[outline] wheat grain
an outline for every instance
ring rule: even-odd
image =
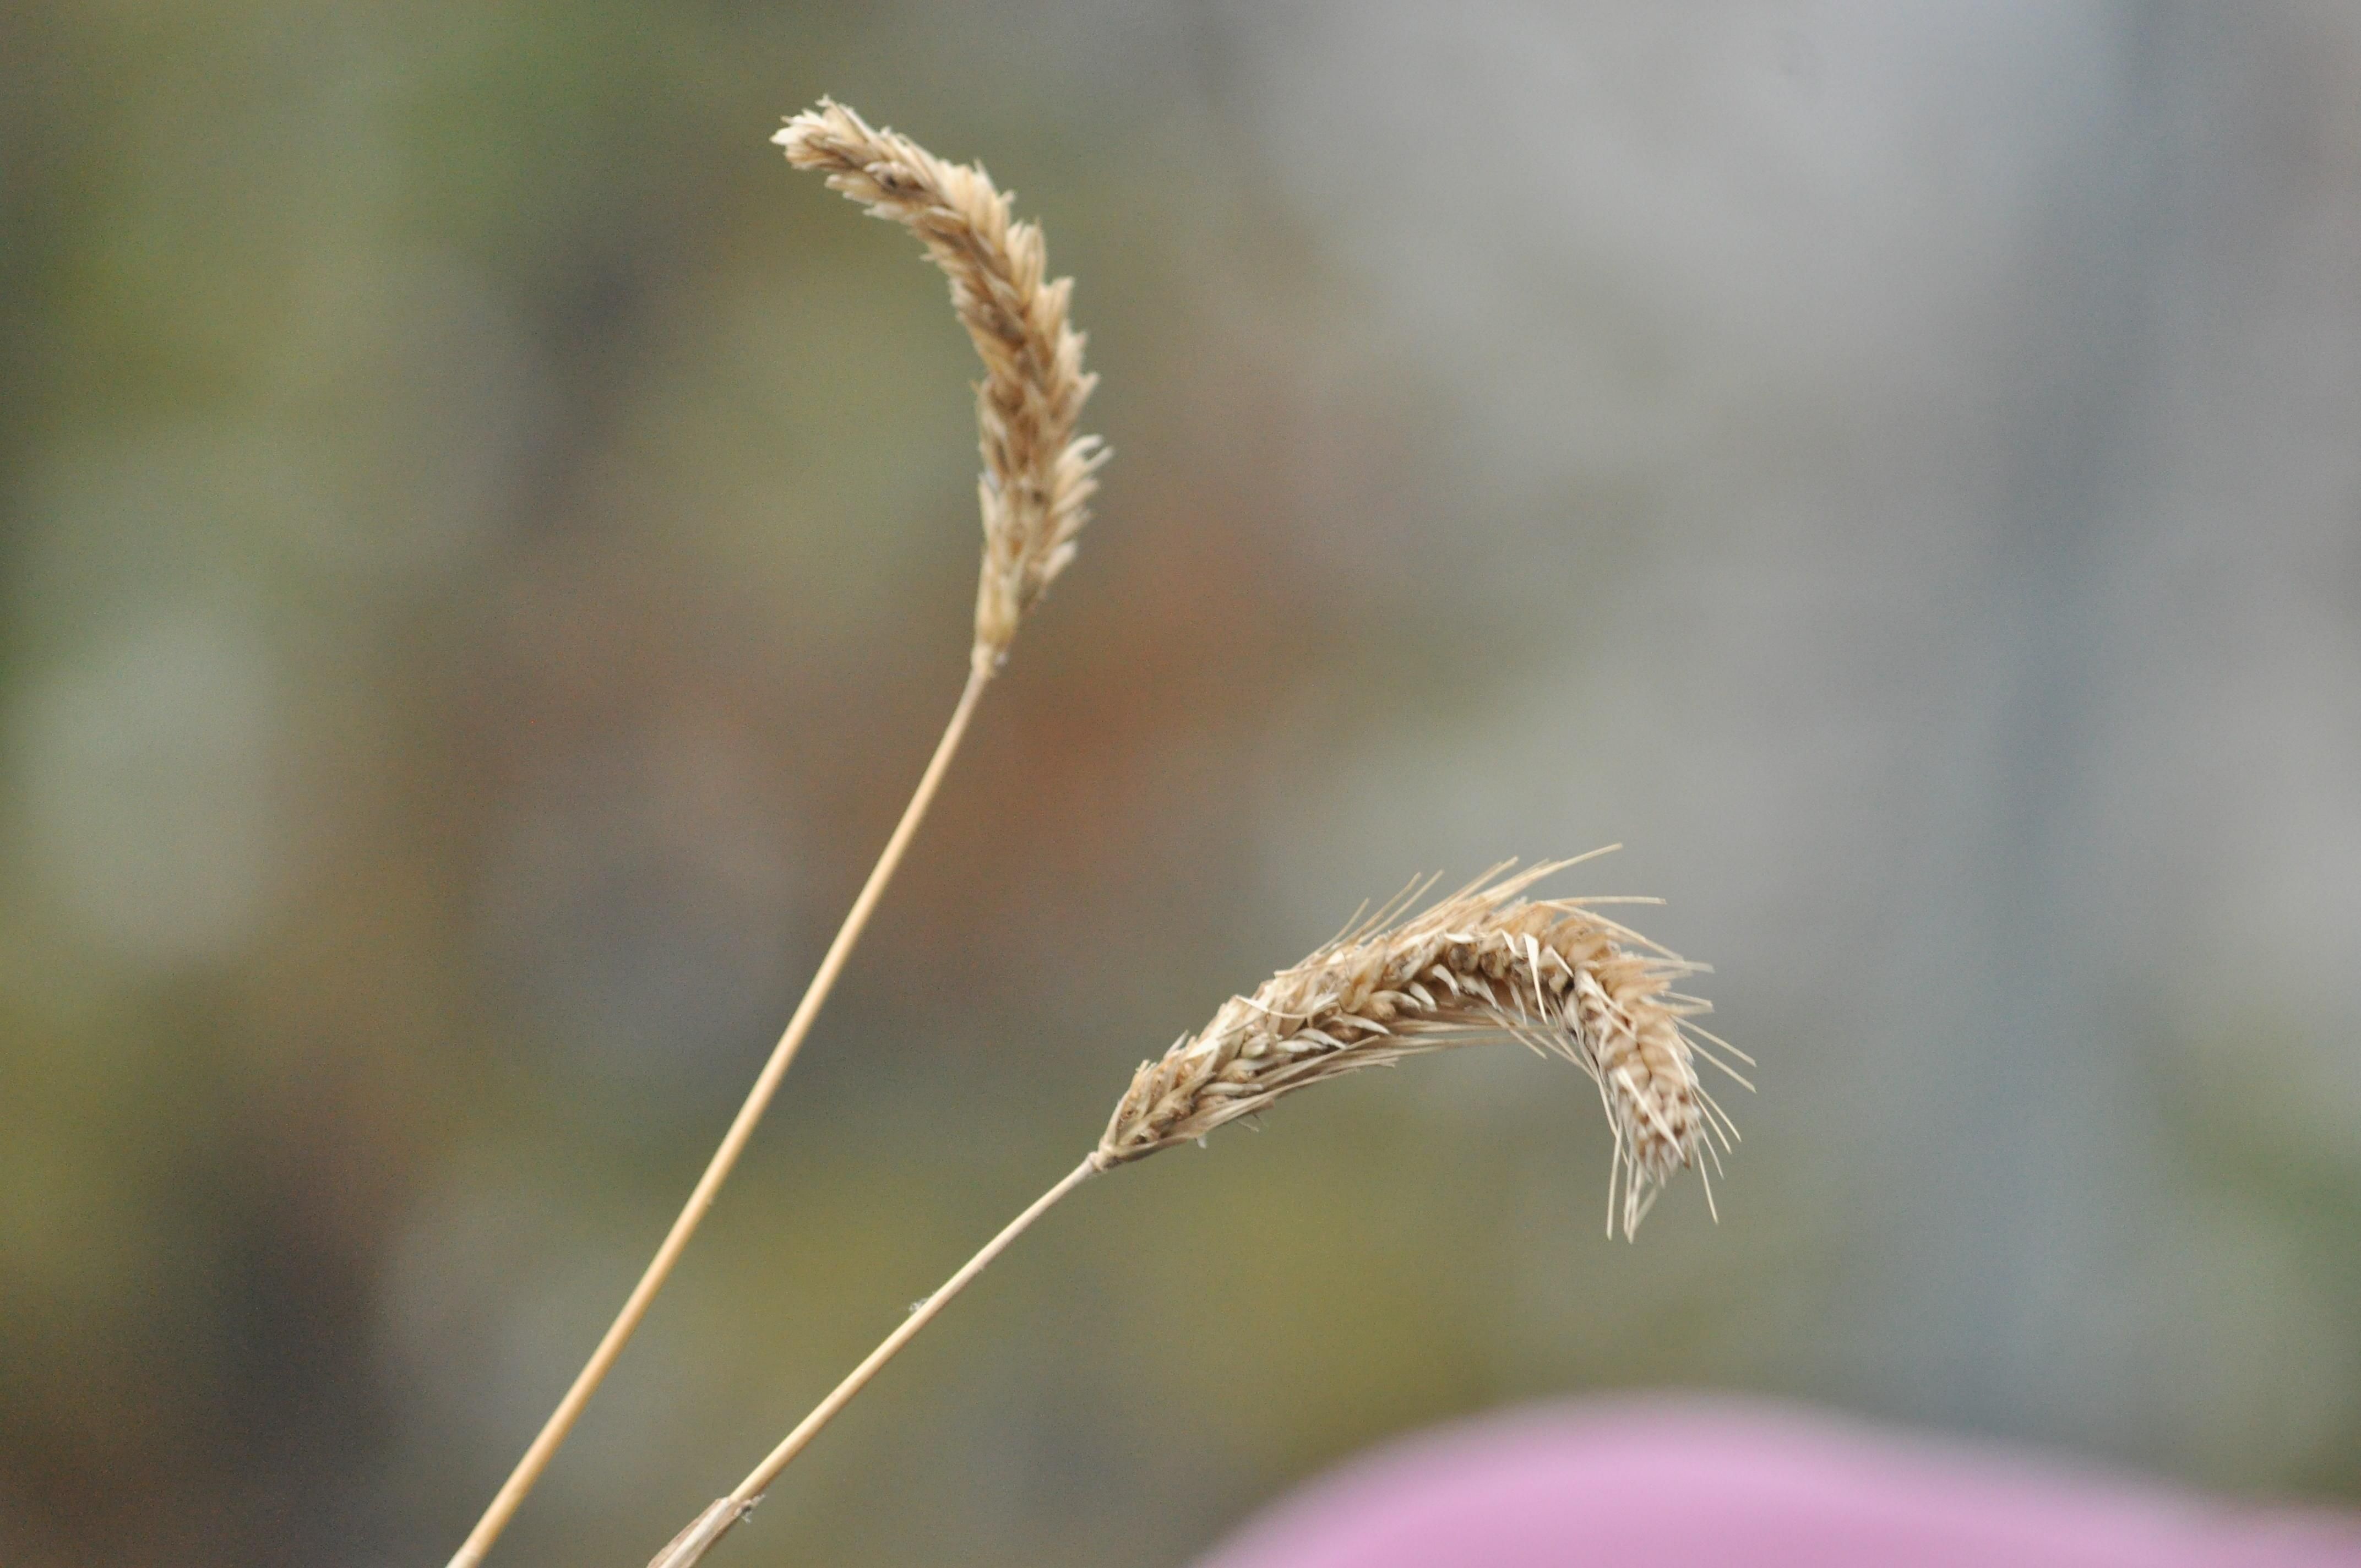
[[[983,467],[979,486],[984,540],[976,611],[974,657],[985,668],[1003,663],[1022,619],[1071,558],[1105,451],[1096,436],[1077,435],[1078,416],[1096,380],[1081,367],[1084,337],[1068,320],[1071,279],[1045,281],[1046,248],[1038,225],[1011,220],[1009,201],[981,167],[946,162],[892,129],[873,129],[851,109],[824,98],[816,109],[795,115],[774,137],[794,167],[823,171],[830,187],[915,233],[950,283],[953,304],[986,367],[975,397]]]
[[[1671,993],[1680,976],[1699,970],[1598,914],[1591,900],[1526,901],[1520,894],[1566,861],[1507,875],[1507,866],[1412,916],[1399,916],[1415,895],[1378,912],[1246,996],[1232,997],[1205,1027],[1139,1068],[1093,1157],[1104,1169],[1195,1139],[1315,1082],[1423,1053],[1509,1037],[1576,1064],[1597,1082],[1616,1138],[1609,1190],[1609,1233],[1616,1223],[1617,1175],[1622,1176],[1620,1222],[1629,1235],[1669,1178],[1736,1134],[1698,1080],[1695,1059],[1716,1060],[1686,1030],[1686,1020],[1707,1005]]]

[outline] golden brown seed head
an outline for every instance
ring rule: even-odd
[[[1389,921],[1384,911],[1264,983],[1252,996],[1232,997],[1204,1028],[1141,1068],[1119,1103],[1093,1157],[1104,1168],[1143,1157],[1264,1109],[1282,1095],[1325,1079],[1419,1054],[1507,1038],[1575,1063],[1597,1081],[1617,1138],[1616,1168],[1628,1173],[1620,1218],[1628,1234],[1644,1213],[1655,1192],[1722,1130],[1697,1079],[1683,1019],[1705,1008],[1669,994],[1677,978],[1697,969],[1573,901],[1527,901],[1519,894],[1557,865],[1544,865],[1511,877],[1495,873],[1411,916]]]
[[[1011,220],[1008,202],[982,168],[941,161],[903,135],[871,127],[851,110],[824,98],[817,108],[794,116],[774,137],[795,167],[823,171],[830,187],[911,230],[950,280],[953,305],[986,368],[975,394],[983,468],[978,483],[984,540],[975,622],[975,659],[985,669],[1003,662],[1023,617],[1072,557],[1106,450],[1095,436],[1077,435],[1079,415],[1097,379],[1082,368],[1084,336],[1068,320],[1071,279],[1046,280],[1046,248],[1038,225]]]

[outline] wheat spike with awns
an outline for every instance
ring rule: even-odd
[[[1633,1231],[1665,1182],[1715,1139],[1734,1140],[1735,1131],[1699,1080],[1694,1063],[1719,1043],[1690,1022],[1708,1006],[1672,989],[1694,966],[1598,913],[1595,900],[1523,900],[1522,891],[1568,862],[1549,862],[1507,877],[1504,867],[1409,918],[1390,918],[1418,895],[1409,894],[1222,1009],[1205,1027],[1139,1069],[1093,1155],[1103,1167],[1124,1163],[1196,1138],[1313,1082],[1417,1055],[1507,1038],[1574,1063],[1596,1081],[1616,1140],[1610,1176],[1610,1233],[1619,1176],[1624,1232]]]
[[[914,793],[769,1058],[670,1230],[597,1347],[454,1556],[449,1568],[477,1568],[558,1450],[643,1318],[743,1152],[928,810],[987,686],[1005,662],[1022,620],[1072,558],[1105,451],[1096,438],[1077,433],[1080,412],[1096,380],[1082,368],[1083,336],[1070,322],[1071,279],[1048,280],[1045,244],[1038,225],[1011,220],[1009,203],[981,168],[945,162],[894,131],[873,129],[851,110],[828,100],[794,118],[775,137],[795,166],[824,171],[830,186],[915,233],[950,281],[954,307],[986,368],[977,390],[983,548],[967,681]]]
[[[1092,1177],[1204,1136],[1295,1091],[1350,1072],[1469,1046],[1511,1040],[1579,1068],[1597,1084],[1615,1140],[1610,1169],[1608,1229],[1632,1232],[1672,1177],[1734,1145],[1737,1131],[1697,1076],[1700,1059],[1745,1082],[1714,1050],[1748,1059],[1693,1023],[1709,1005],[1672,989],[1694,966],[1597,911],[1608,899],[1526,900],[1531,884],[1574,861],[1557,861],[1510,875],[1507,865],[1412,915],[1430,882],[1414,887],[1257,988],[1225,1003],[1206,1025],[1137,1069],[1096,1146],[927,1299],[727,1496],[715,1500],[651,1562],[650,1568],[689,1568],[755,1507],[786,1466],[912,1338],[1043,1213]]]

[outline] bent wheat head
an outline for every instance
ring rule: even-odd
[[[1597,1082],[1617,1141],[1609,1188],[1609,1233],[1616,1223],[1616,1176],[1627,1171],[1620,1219],[1628,1236],[1664,1183],[1718,1137],[1727,1148],[1736,1131],[1697,1080],[1694,1058],[1719,1063],[1701,1042],[1719,1043],[1687,1022],[1708,1005],[1672,991],[1679,976],[1700,970],[1593,911],[1587,900],[1525,901],[1522,890],[1567,862],[1554,862],[1507,877],[1505,865],[1414,916],[1402,916],[1418,894],[1399,899],[1246,996],[1234,996],[1202,1031],[1180,1039],[1161,1058],[1142,1064],[1093,1156],[1101,1169],[1145,1157],[1260,1111],[1283,1095],[1333,1077],[1423,1053],[1508,1038],[1574,1063]]]
[[[1427,889],[1418,885],[1246,996],[1232,997],[1204,1028],[1139,1069],[1093,1152],[1006,1225],[890,1334],[726,1497],[715,1501],[651,1563],[650,1568],[694,1568],[719,1538],[746,1516],[793,1460],[910,1340],[1038,1218],[1093,1177],[1258,1112],[1284,1094],[1334,1076],[1432,1051],[1508,1037],[1576,1063],[1597,1082],[1617,1139],[1609,1195],[1609,1234],[1620,1218],[1628,1237],[1672,1176],[1737,1133],[1696,1078],[1697,1058],[1738,1076],[1706,1049],[1708,1042],[1738,1053],[1688,1021],[1708,1004],[1671,991],[1676,977],[1699,970],[1594,911],[1606,899],[1525,901],[1522,891],[1571,861],[1509,875],[1506,863],[1418,914],[1407,914]],[[1618,1216],[1615,1179],[1628,1170]]]
[[[795,168],[824,171],[830,187],[915,233],[950,281],[954,306],[987,370],[975,393],[983,469],[979,487],[984,541],[975,624],[974,659],[985,669],[1003,662],[1023,617],[1072,557],[1105,450],[1096,436],[1077,436],[1079,415],[1097,379],[1081,367],[1084,337],[1067,319],[1071,279],[1045,281],[1046,248],[1038,225],[1011,221],[1008,199],[981,168],[941,161],[905,136],[871,127],[852,110],[824,98],[818,107],[793,117],[774,137]]]

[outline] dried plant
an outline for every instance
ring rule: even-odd
[[[1433,1051],[1509,1038],[1574,1063],[1596,1081],[1616,1138],[1609,1188],[1609,1234],[1620,1174],[1625,1233],[1634,1230],[1663,1184],[1715,1136],[1735,1135],[1694,1069],[1708,1039],[1688,1021],[1707,1005],[1671,988],[1695,967],[1595,912],[1598,900],[1523,901],[1521,892],[1568,861],[1501,877],[1504,867],[1408,919],[1389,918],[1424,890],[1411,892],[1262,985],[1253,995],[1233,997],[1205,1028],[1140,1068],[1094,1153],[1102,1168],[1137,1159],[1261,1111],[1281,1096],[1327,1079]]]
[[[1077,420],[1097,379],[1081,367],[1084,337],[1068,320],[1071,279],[1046,281],[1046,247],[1038,225],[1010,220],[1010,202],[980,167],[946,163],[892,129],[874,130],[851,110],[825,98],[818,108],[795,116],[774,137],[796,168],[823,171],[830,187],[915,233],[950,283],[952,302],[987,370],[975,393],[983,470],[979,485],[984,542],[976,612],[974,658],[984,663],[1003,662],[1021,619],[1071,560],[1105,452],[1095,436],[1077,435]]]
[[[913,230],[950,280],[954,306],[986,366],[976,403],[984,466],[981,488],[984,543],[967,682],[917,788],[769,1058],[677,1218],[597,1348],[452,1560],[450,1568],[478,1565],[557,1451],[642,1319],[749,1142],[931,804],[987,684],[1003,663],[1023,617],[1072,557],[1104,451],[1095,437],[1077,435],[1076,422],[1096,378],[1082,370],[1082,336],[1068,320],[1071,279],[1045,281],[1046,248],[1038,225],[1010,221],[1009,202],[981,169],[942,162],[905,137],[873,129],[850,109],[825,99],[818,109],[795,116],[775,137],[795,167],[825,170],[829,185]]]
[[[1522,893],[1571,860],[1512,873],[1506,864],[1416,914],[1409,914],[1432,882],[1411,888],[1247,996],[1233,996],[1206,1026],[1138,1069],[1094,1150],[926,1299],[728,1496],[714,1501],[650,1563],[650,1568],[689,1568],[756,1505],[788,1464],[935,1315],[1038,1218],[1087,1179],[1260,1112],[1283,1095],[1325,1080],[1426,1053],[1508,1039],[1574,1063],[1597,1083],[1615,1137],[1609,1191],[1609,1234],[1620,1218],[1628,1237],[1674,1174],[1735,1145],[1736,1130],[1696,1075],[1699,1058],[1745,1083],[1712,1049],[1748,1058],[1693,1022],[1709,1004],[1672,989],[1682,976],[1700,970],[1596,911],[1614,899],[1524,900]]]
[[[1042,1214],[1087,1179],[1260,1112],[1286,1094],[1333,1077],[1421,1054],[1508,1039],[1576,1064],[1596,1082],[1614,1135],[1607,1224],[1630,1235],[1675,1173],[1733,1145],[1737,1133],[1697,1077],[1698,1059],[1732,1070],[1708,1047],[1729,1048],[1692,1021],[1707,1005],[1673,989],[1694,967],[1597,912],[1606,899],[1526,900],[1525,890],[1568,861],[1510,875],[1506,865],[1413,915],[1429,884],[1417,885],[1257,990],[1224,1004],[1207,1025],[1138,1069],[1094,1149],[912,1311],[730,1494],[709,1506],[658,1555],[651,1568],[688,1568],[754,1507],[787,1464],[919,1331]],[[911,230],[950,280],[953,305],[986,367],[977,392],[983,546],[968,682],[918,786],[774,1052],[664,1242],[582,1372],[452,1562],[454,1568],[479,1563],[628,1341],[742,1152],[928,809],[986,685],[1004,663],[1021,620],[1072,557],[1104,449],[1076,427],[1095,379],[1082,368],[1082,336],[1069,321],[1070,280],[1049,280],[1039,229],[1011,219],[1008,200],[980,168],[949,163],[826,99],[776,135],[795,167],[823,171],[831,187]]]

